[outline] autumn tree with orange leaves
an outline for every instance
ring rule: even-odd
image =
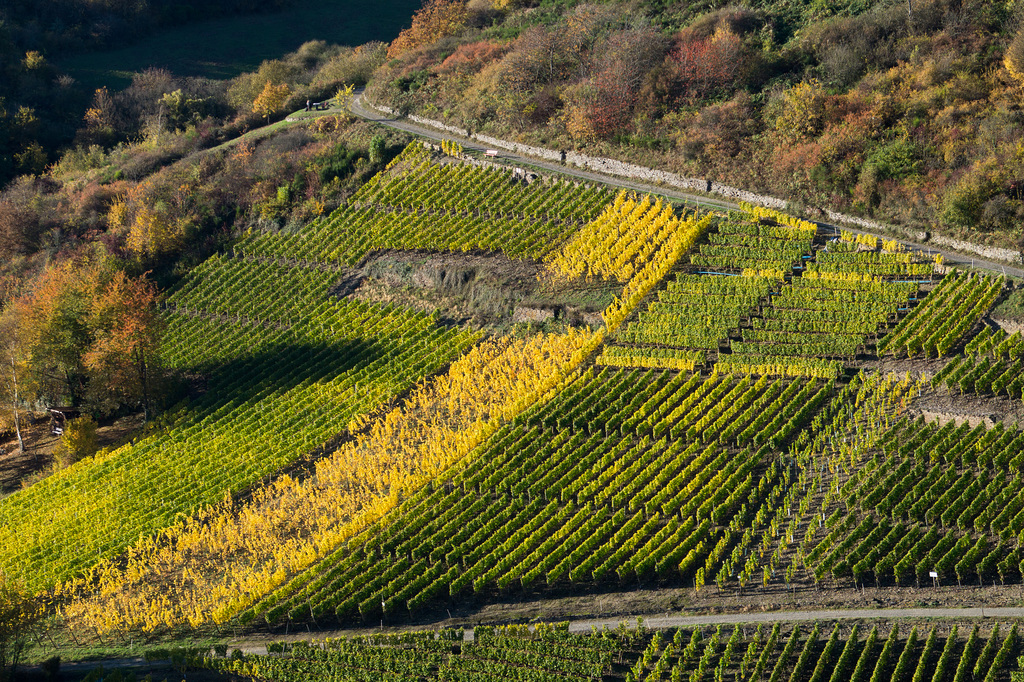
[[[423,45],[432,43],[444,37],[457,34],[465,28],[468,17],[468,13],[465,2],[461,0],[425,0],[423,7],[414,14],[411,27],[402,31],[390,45],[387,54],[388,58],[393,58]]]
[[[9,305],[9,313],[15,317],[20,333],[21,352],[25,355],[27,371],[32,380],[34,397],[52,404],[67,402],[78,404],[83,401],[87,380],[82,358],[84,351],[91,343],[91,335],[87,322],[93,274],[88,267],[77,267],[70,261],[63,261],[47,268],[28,291]]]
[[[95,289],[88,315],[88,324],[92,333],[92,344],[83,356],[84,365],[89,375],[89,401],[103,412],[108,412],[123,404],[140,405],[147,420],[150,412],[154,377],[154,362],[156,358],[162,324],[156,305],[157,290],[154,283],[144,278],[130,278],[118,270],[103,287]]]
[[[162,321],[155,306],[157,289],[146,277],[132,278],[102,262],[75,263],[66,261],[48,267],[27,293],[11,299],[0,315],[3,346],[0,350],[0,402],[3,406],[2,420],[16,427],[24,410],[34,403],[83,405],[98,413],[109,413],[122,406],[141,407],[148,416],[154,397],[154,384],[160,373],[154,369]]]
[[[721,27],[711,36],[706,38],[691,36],[681,39],[671,55],[677,67],[680,86],[687,97],[694,99],[702,99],[736,81],[743,63],[742,40],[728,28]]]

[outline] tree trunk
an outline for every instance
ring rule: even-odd
[[[13,352],[10,357],[12,372],[13,398],[12,403],[14,416],[15,428],[19,449],[19,454],[25,454],[25,449],[24,443],[20,427],[20,414],[18,408],[19,396],[16,364]]]
[[[140,350],[138,352],[138,360],[137,364],[139,372],[139,376],[142,392],[142,402],[144,414],[144,423],[148,422],[149,414],[149,398],[148,375],[148,369],[144,352]]]

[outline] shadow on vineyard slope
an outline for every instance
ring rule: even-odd
[[[208,389],[202,400],[204,408],[215,408],[222,403],[256,400],[256,394],[271,391],[279,393],[287,391],[304,382],[330,378],[361,365],[368,364],[378,359],[384,352],[376,342],[363,339],[344,339],[333,343],[281,345],[230,360],[209,374]]]

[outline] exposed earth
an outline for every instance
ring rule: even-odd
[[[600,313],[622,286],[614,282],[575,282],[561,286],[552,285],[544,275],[544,265],[535,261],[509,259],[506,255],[484,252],[452,253],[431,253],[419,251],[386,250],[372,253],[352,272],[342,278],[346,290],[337,292],[367,301],[396,304],[426,311],[437,311],[441,324],[502,327],[517,323],[557,324],[601,326]]]
[[[25,447],[25,453],[19,453],[17,439],[13,432],[0,435],[0,496],[4,496],[49,475],[54,465],[53,452],[60,438],[50,433],[49,418],[37,414],[22,431]],[[123,443],[143,426],[142,412],[101,422],[97,430],[97,440],[100,448],[113,448]]]

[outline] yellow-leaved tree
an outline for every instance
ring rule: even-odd
[[[1012,76],[1020,83],[1024,85],[1024,30],[1020,30],[1017,34],[1008,47],[1004,56],[1004,65]]]
[[[130,252],[138,255],[155,256],[174,250],[180,244],[183,237],[182,231],[170,218],[165,211],[161,211],[154,207],[141,205],[136,212],[127,236],[126,244]]]
[[[818,133],[823,123],[827,95],[821,83],[816,79],[812,79],[797,84],[784,93],[784,101],[783,110],[776,120],[775,125],[776,130],[789,140],[795,140]]]
[[[291,93],[289,86],[285,83],[275,85],[268,80],[261,93],[256,98],[253,103],[253,111],[261,114],[266,118],[281,109],[284,105]]]

